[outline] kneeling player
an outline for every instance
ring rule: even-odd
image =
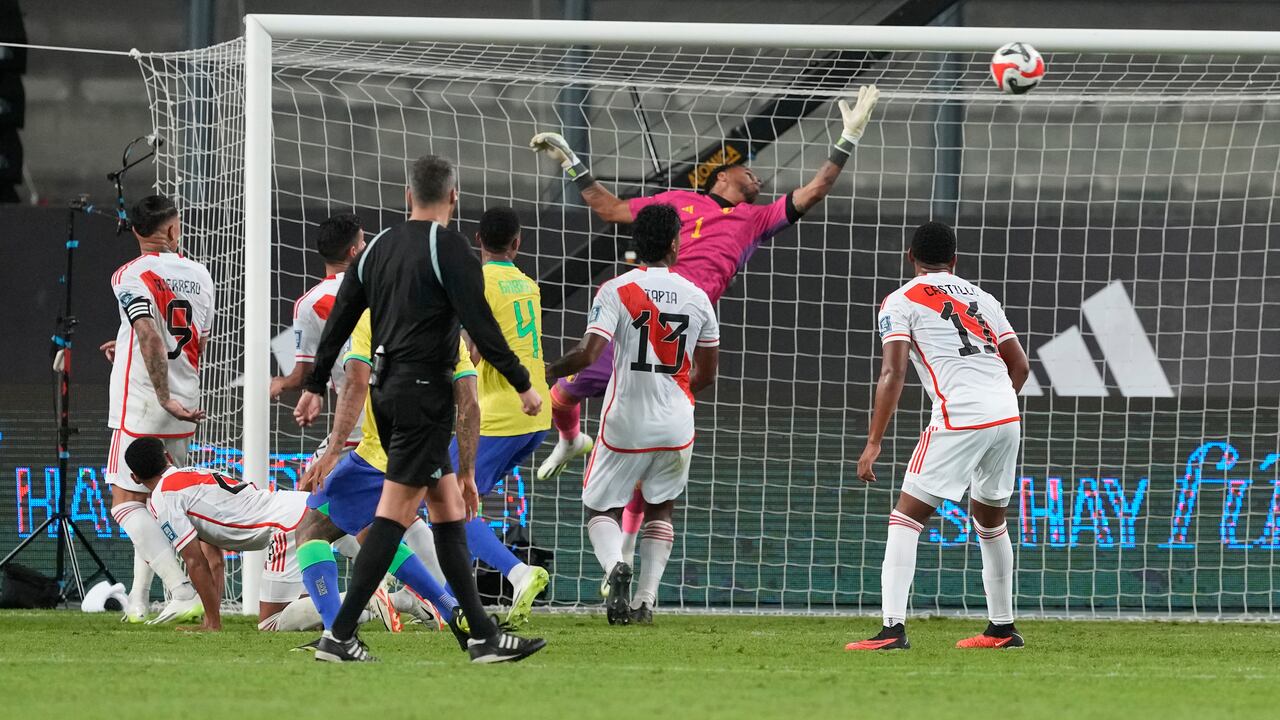
[[[882,578],[884,626],[874,638],[846,645],[847,650],[907,649],[905,617],[920,531],[943,499],[959,502],[968,490],[970,510],[979,540],[990,623],[982,634],[958,642],[960,648],[1011,648],[1025,645],[1013,624],[1013,553],[1005,522],[1005,510],[1013,490],[1020,436],[1018,393],[1029,374],[1028,360],[997,299],[953,273],[957,261],[955,232],[943,223],[929,222],[916,229],[907,255],[917,276],[886,298],[880,310],[878,327],[884,354],[867,444],[858,462],[858,476],[866,482],[875,482],[873,466],[881,451],[881,440],[899,401],[909,354],[933,402],[932,418],[908,464],[898,503],[890,515]]]
[[[124,453],[133,481],[150,489],[149,509],[184,562],[204,609],[203,630],[220,630],[220,604],[224,579],[211,571],[208,555],[220,557],[222,550],[269,550],[262,577],[259,629],[303,630],[317,628],[320,620],[304,595],[295,549],[294,532],[306,507],[307,493],[292,491],[271,492],[207,469],[173,467],[162,440],[151,437],[136,439]],[[381,617],[390,629],[396,616],[385,593],[370,603],[370,613]]]
[[[173,468],[162,441],[156,438],[139,438],[126,452],[126,461],[134,481],[151,489],[150,509],[173,546],[186,563],[191,580],[202,601],[206,617],[200,629],[220,630],[220,605],[223,578],[212,574],[205,554],[227,550],[269,550],[262,577],[259,630],[308,630],[320,627],[321,618],[305,595],[296,550],[295,532],[306,509],[307,493],[295,491],[271,492],[204,468]],[[398,615],[385,591],[372,598],[360,622],[378,616],[389,629],[398,625]],[[419,588],[422,593],[445,592],[433,583]],[[421,576],[428,573],[411,555],[403,565],[416,565]]]
[[[718,364],[719,326],[707,294],[689,281],[671,272],[679,249],[680,218],[672,206],[658,204],[638,211],[633,226],[634,247],[643,265],[605,283],[597,294],[584,338],[575,349],[548,367],[549,379],[568,376],[592,364],[613,340],[613,369],[599,436],[585,472],[583,500],[589,512],[588,531],[597,557],[606,575],[607,616],[610,624],[651,623],[658,587],[675,539],[671,511],[687,483],[694,436],[694,394],[714,382]],[[639,586],[634,598],[629,597],[633,568],[623,557],[620,518],[638,483],[645,503]]]

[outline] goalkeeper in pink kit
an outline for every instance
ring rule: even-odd
[[[706,177],[706,194],[688,190],[674,190],[623,201],[596,181],[562,136],[556,133],[540,133],[531,140],[531,147],[559,161],[567,176],[577,185],[585,202],[603,221],[630,224],[641,209],[661,202],[677,209],[682,222],[678,261],[672,270],[703,290],[714,305],[760,245],[795,222],[827,196],[865,129],[879,96],[875,85],[860,87],[856,102],[839,101],[843,124],[841,134],[828,157],[810,182],[767,205],[754,205],[762,183],[750,168],[740,164],[720,165]],[[583,398],[603,396],[612,372],[612,344],[591,366],[571,377],[560,379],[550,391],[554,424],[560,435],[557,445],[536,472],[539,480],[557,476],[572,459],[591,452],[593,441],[580,431],[579,404]],[[633,549],[642,505],[637,495],[624,513],[625,551]]]

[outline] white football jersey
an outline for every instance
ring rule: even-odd
[[[602,285],[589,315],[588,331],[613,341],[613,373],[607,389],[599,439],[612,450],[636,452],[683,449],[692,443],[694,436],[694,399],[689,386],[694,346],[710,347],[719,345],[719,325],[708,296],[694,284],[662,267],[636,268]]]
[[[313,362],[325,325],[333,307],[344,273],[339,273],[327,277],[309,290],[294,305],[293,330],[295,337],[295,362]],[[345,350],[338,355],[331,373],[331,385],[339,395],[345,387],[345,372],[343,366]],[[359,444],[362,436],[363,409],[347,441],[349,445]]]
[[[181,468],[170,467],[149,497],[148,507],[177,552],[197,537],[212,545],[228,550],[259,550],[267,548],[274,533],[296,529],[306,510],[308,493],[297,491],[269,491],[208,469],[191,467]]]
[[[147,316],[154,319],[168,354],[168,383],[171,397],[189,408],[199,407],[200,398],[199,369],[202,346],[211,331],[214,316],[215,290],[210,275],[204,266],[177,253],[145,253],[118,269],[112,277],[112,285],[121,321],[116,340],[116,351],[111,378],[108,426],[134,436],[186,437],[194,433],[195,424],[176,419],[159,405],[132,323]]]
[[[1006,366],[997,350],[998,344],[1015,335],[999,302],[992,296],[975,285],[948,272],[936,272],[916,277],[885,299],[878,315],[878,329],[883,343],[903,341],[912,343],[912,359],[922,383],[933,401],[932,425],[953,430],[977,429],[1017,421],[1019,417],[1019,406]]]

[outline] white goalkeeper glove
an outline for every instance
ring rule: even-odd
[[[843,120],[843,129],[841,137],[848,140],[855,145],[861,138],[870,119],[873,110],[878,100],[879,92],[875,84],[859,87],[856,103],[851,105],[847,100],[840,100],[838,104]]]
[[[552,132],[543,132],[535,135],[530,142],[530,147],[536,152],[543,152],[560,163],[566,174],[580,189],[584,190],[596,182],[588,169],[570,147],[564,137],[558,133]]]
[[[878,100],[879,92],[875,85],[860,86],[856,102],[852,105],[846,100],[841,100],[837,103],[842,116],[843,124],[841,137],[836,141],[829,156],[829,161],[840,167],[844,166],[857,143],[863,134],[868,123],[873,109]]]
[[[578,158],[563,136],[554,132],[544,132],[534,135],[529,144],[531,149],[537,152],[543,152],[560,163],[563,168],[567,169],[580,162]]]

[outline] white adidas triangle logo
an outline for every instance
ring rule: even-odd
[[[1173,397],[1174,393],[1156,355],[1155,351],[1122,283],[1115,281],[1083,302],[1081,309],[1121,395],[1125,397]],[[1079,328],[1072,326],[1038,348],[1036,354],[1055,395],[1070,397],[1107,397],[1109,392]],[[1020,394],[1026,396],[1043,396],[1045,392],[1033,371]]]

